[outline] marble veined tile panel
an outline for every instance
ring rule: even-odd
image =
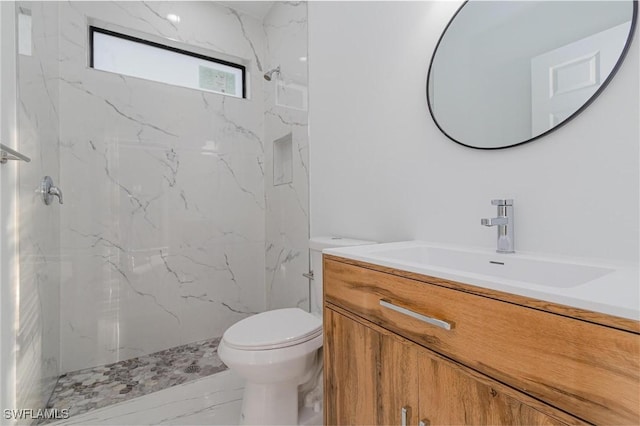
[[[211,2],[69,2],[60,4],[60,88],[61,180],[69,206],[61,218],[61,242],[63,261],[61,309],[61,371],[75,370],[112,362],[219,335],[233,322],[265,309],[264,254],[265,226],[264,153],[264,110],[261,72],[264,53],[264,34],[260,21]],[[86,22],[104,22],[235,56],[247,64],[250,92],[249,99],[238,99],[90,69],[86,64]],[[180,16],[182,24],[171,23],[164,18],[169,12]]]
[[[309,271],[309,254],[308,249],[309,225],[308,122],[307,111],[277,105],[276,89],[280,85],[293,85],[306,91],[307,79],[307,6],[305,2],[276,2],[264,20],[264,28],[267,39],[267,57],[270,67],[281,66],[281,74],[269,84],[264,85],[265,125],[265,165],[266,227],[266,264],[265,268],[268,299],[267,304],[270,309],[295,306],[308,309],[309,281],[301,275]],[[288,134],[292,134],[292,174],[290,183],[273,186],[274,160],[273,142]]]

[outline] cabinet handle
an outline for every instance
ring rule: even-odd
[[[426,316],[402,307],[393,304],[383,299],[382,298],[379,302],[381,306],[395,311],[430,324],[442,328],[446,330],[451,330],[453,326],[451,323],[438,319]]]
[[[403,426],[407,426],[408,422],[407,418],[408,416],[408,407],[404,406],[406,407],[402,407],[401,412],[401,425]]]
[[[420,419],[419,426],[430,426],[430,424],[429,420],[425,419],[422,419],[421,421]]]

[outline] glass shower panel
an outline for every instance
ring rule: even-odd
[[[16,373],[17,381],[17,407],[44,407],[55,384],[59,373],[59,304],[60,292],[59,219],[63,206],[56,202],[49,205],[44,204],[40,190],[40,181],[47,175],[59,182],[59,156],[58,43],[57,39],[58,25],[57,2],[16,2],[16,8],[18,29],[17,84],[18,101],[17,106],[18,147],[33,160],[27,164],[21,164],[19,170],[18,216],[19,254],[19,288]]]

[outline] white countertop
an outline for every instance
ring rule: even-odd
[[[491,250],[435,244],[421,241],[402,242],[378,244],[329,249],[324,249],[323,253],[397,269],[518,295],[634,320],[640,320],[640,276],[638,264],[595,261],[557,256],[541,256],[529,253],[499,254]],[[601,276],[573,285],[546,285],[461,270],[454,267],[430,263],[400,256],[391,257],[387,254],[415,249],[425,250],[434,249],[444,252],[455,253],[468,257],[472,256],[493,261],[506,263],[511,262],[551,262],[555,265],[574,267],[603,268]],[[544,276],[544,272],[536,271],[538,276]],[[553,276],[548,280],[553,282]]]

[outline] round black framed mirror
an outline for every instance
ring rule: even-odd
[[[637,0],[533,1],[499,1],[467,0],[458,10],[446,27],[437,44],[430,63],[427,79],[427,99],[430,113],[438,128],[450,139],[460,144],[476,149],[503,149],[536,140],[569,122],[592,103],[605,88],[621,65],[632,41],[636,25],[638,9]]]

